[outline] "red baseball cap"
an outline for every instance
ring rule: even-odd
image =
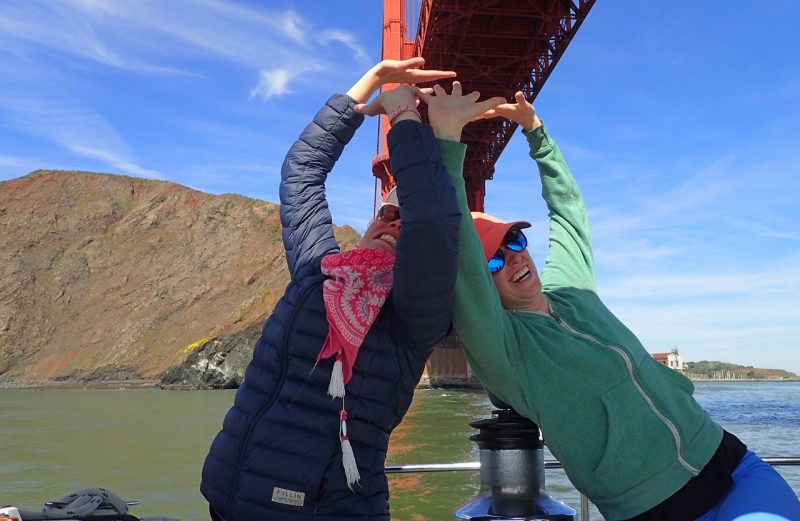
[[[509,230],[513,228],[519,228],[521,229],[531,227],[530,222],[522,221],[505,222],[491,215],[480,212],[471,212],[472,219],[484,249],[485,257],[487,261],[496,253]]]

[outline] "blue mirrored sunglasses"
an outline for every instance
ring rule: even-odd
[[[511,229],[506,235],[501,243],[501,245],[512,251],[519,252],[525,250],[528,244],[526,236],[518,229]],[[505,266],[505,258],[502,249],[498,249],[496,253],[488,260],[488,265],[491,273],[493,274],[498,272]]]

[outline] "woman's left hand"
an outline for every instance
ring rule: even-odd
[[[419,96],[427,105],[430,124],[437,138],[455,141],[460,141],[461,133],[464,126],[472,120],[506,101],[503,97],[495,97],[479,102],[480,93],[476,91],[463,96],[460,82],[454,81],[452,85],[452,90],[449,95],[438,83],[431,89],[419,89]]]
[[[366,103],[374,92],[384,85],[389,84],[411,84],[428,82],[457,76],[454,71],[429,70],[421,69],[425,62],[424,58],[418,57],[405,60],[384,60],[375,65],[356,82],[346,94],[360,103]]]
[[[410,109],[412,113],[416,115],[416,119],[419,120],[419,115],[416,109],[418,102],[417,96],[420,89],[410,85],[401,85],[393,89],[384,92],[369,104],[359,104],[354,107],[356,112],[369,116],[374,116],[382,114],[389,115],[403,108]]]

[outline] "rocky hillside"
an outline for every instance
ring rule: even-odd
[[[235,349],[248,356],[263,321],[280,297],[289,278],[281,242],[278,206],[236,195],[213,196],[171,183],[112,175],[58,171],[38,171],[24,177],[0,183],[0,385],[35,385],[68,381],[159,379],[172,367],[176,384],[225,386],[232,370],[222,362]],[[360,239],[355,231],[347,226],[336,230],[338,242],[347,250]],[[192,379],[176,370],[192,355],[189,365],[196,368]]]

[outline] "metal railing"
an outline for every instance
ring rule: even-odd
[[[420,464],[392,465],[385,465],[386,474],[399,473],[451,472],[454,471],[480,471],[480,462],[462,462],[460,463]],[[795,457],[766,457],[760,458],[765,462],[773,466],[800,466],[800,456]],[[589,521],[589,502],[587,497],[580,493],[580,521]],[[559,469],[563,468],[562,464],[557,460],[545,460],[544,465],[545,469]]]

